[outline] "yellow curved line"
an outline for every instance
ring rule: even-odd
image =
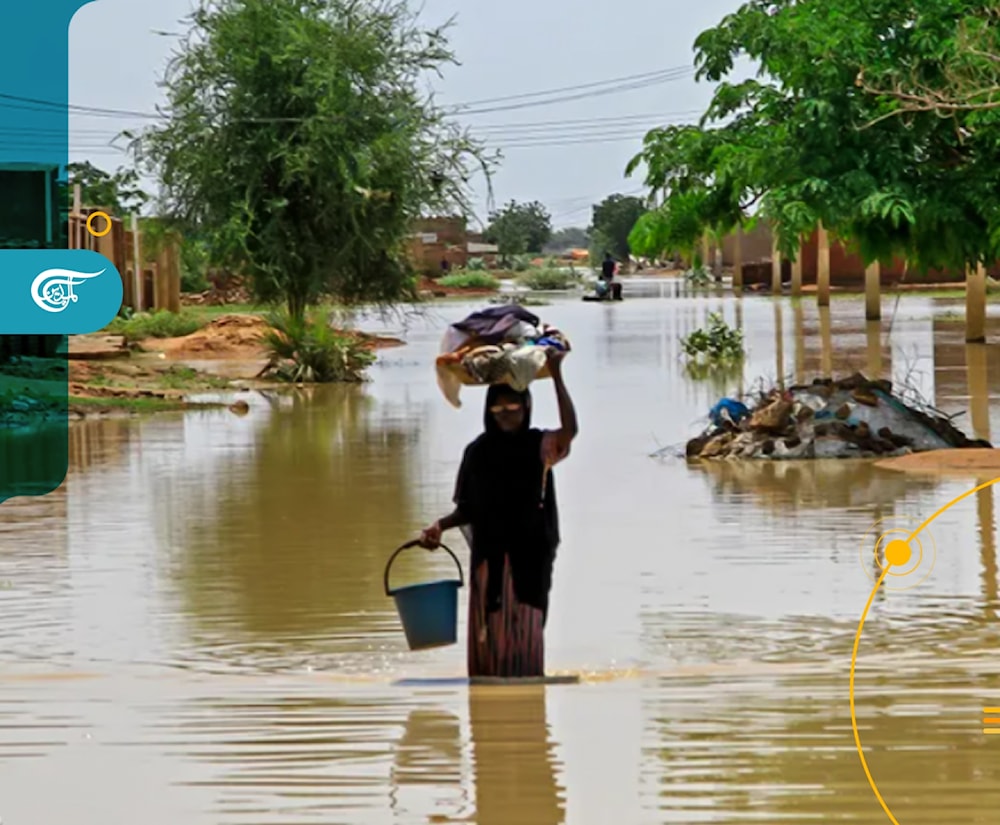
[[[883,809],[894,825],[900,825],[884,800],[875,782],[863,752],[857,723],[855,701],[855,675],[858,651],[862,633],[867,616],[878,590],[884,581],[892,566],[888,561],[879,578],[869,596],[860,620],[855,636],[851,660],[849,692],[851,719],[851,724],[857,751],[859,755],[865,774],[875,796]]]
[[[900,825],[883,798],[875,782],[864,754],[857,723],[855,701],[855,680],[857,659],[861,636],[870,609],[878,590],[893,566],[887,559],[886,564],[878,580],[872,590],[862,613],[854,639],[850,668],[849,695],[852,730],[857,751],[868,782],[876,798],[893,825]],[[998,477],[975,487],[956,497],[941,507],[919,525],[910,535],[908,541],[912,541],[919,533],[930,525],[937,517],[962,500],[1000,481]]]
[[[984,483],[960,495],[941,507],[917,527],[910,535],[909,540],[912,541],[920,532],[931,524],[935,519],[960,501],[973,494],[981,490],[1000,482],[1000,476]]]

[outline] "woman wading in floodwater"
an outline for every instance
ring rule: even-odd
[[[559,403],[560,429],[545,431],[531,427],[531,395],[504,385],[491,385],[487,393],[483,433],[466,447],[458,475],[454,499],[455,510],[423,531],[420,542],[426,547],[438,547],[443,531],[462,526],[471,549],[471,563],[467,659],[469,676],[522,677],[544,677],[544,634],[555,554],[560,540],[555,490],[551,467],[566,457],[578,430],[575,411],[561,375],[562,352],[549,351],[548,362]]]

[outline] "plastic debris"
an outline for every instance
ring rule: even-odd
[[[722,398],[709,412],[711,426],[700,435],[688,441],[685,452],[688,459],[788,460],[797,459],[890,457],[909,453],[950,448],[993,447],[988,441],[971,439],[952,425],[950,419],[918,408],[894,395],[891,381],[871,380],[859,373],[842,380],[817,379],[810,385],[792,387],[787,390],[775,389],[763,395],[753,409],[734,399]]]

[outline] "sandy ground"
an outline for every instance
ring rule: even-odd
[[[191,360],[237,360],[262,362],[266,360],[262,339],[267,329],[267,323],[257,315],[228,314],[219,316],[201,329],[189,335],[177,338],[149,339],[143,341],[143,348],[149,351],[163,353],[167,358],[178,361]],[[356,332],[351,333],[368,344],[372,350],[404,345],[399,339],[378,337]]]
[[[261,340],[268,325],[258,316],[239,314],[220,315],[200,330],[184,337],[143,340],[139,351],[128,350],[120,337],[103,335],[74,337],[70,349],[77,357],[70,360],[70,394],[78,398],[95,399],[148,399],[180,402],[191,392],[227,389],[234,380],[244,385],[250,380],[256,385],[273,385],[268,381],[254,380],[268,360]],[[373,350],[405,345],[403,341],[352,332]]]
[[[945,449],[907,455],[878,461],[875,466],[882,469],[898,472],[937,476],[943,475],[960,476],[983,476],[991,478],[1000,476],[1000,449],[969,448],[965,449]]]

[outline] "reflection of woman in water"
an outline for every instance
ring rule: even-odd
[[[526,825],[559,825],[565,821],[547,723],[544,685],[517,688],[472,688],[469,692],[470,724],[475,775],[476,825],[510,825],[517,822]]]
[[[487,394],[483,433],[466,448],[456,484],[455,510],[423,531],[422,544],[428,547],[438,547],[442,532],[457,526],[471,529],[471,563],[467,659],[469,676],[523,677],[544,676],[544,632],[553,564],[559,540],[558,516],[551,467],[566,456],[577,431],[576,413],[563,381],[560,364],[564,353],[550,352],[549,365],[558,400],[561,423],[559,430],[547,431],[531,428],[531,395],[527,392],[517,392],[507,385],[491,385]]]
[[[564,822],[563,791],[557,779],[553,749],[547,725],[544,685],[528,685],[520,687],[472,687],[469,692],[469,713],[475,811],[469,814],[470,790],[463,777],[461,729],[458,718],[451,711],[422,708],[410,712],[403,735],[396,745],[394,764],[390,773],[390,804],[397,822],[431,821],[483,825],[560,825]],[[428,816],[428,799],[432,800],[437,815]],[[450,808],[455,812],[450,816],[441,812]]]

